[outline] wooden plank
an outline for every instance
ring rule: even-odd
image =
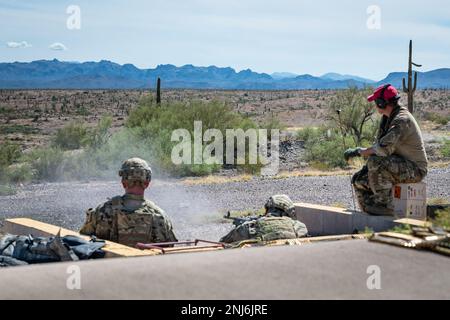
[[[72,230],[61,228],[57,226],[26,218],[16,218],[12,219],[6,219],[4,223],[4,228],[5,232],[13,234],[24,235],[31,234],[38,237],[44,237],[55,236],[61,229],[61,236],[71,235],[81,237],[89,241],[90,237],[80,234]],[[105,257],[124,257],[145,256],[160,255],[160,250],[141,250],[110,241],[105,241],[105,246],[101,249],[106,252]]]
[[[415,226],[424,227],[428,227],[432,225],[430,222],[415,219],[405,218],[401,218],[403,219],[398,219],[393,222],[395,222],[401,224],[405,224]]]

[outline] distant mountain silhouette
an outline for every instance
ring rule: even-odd
[[[377,82],[372,80],[356,76],[350,75],[344,75],[337,73],[328,73],[323,75],[320,78],[328,80],[338,80],[336,81],[343,80],[353,80],[369,84],[373,84]]]
[[[271,74],[271,77],[276,80],[292,78],[294,78],[298,76],[298,74],[296,74],[288,72],[276,72]]]
[[[450,88],[450,68],[443,68],[425,72],[418,72],[418,81],[417,86],[419,89],[428,88]],[[390,83],[398,88],[402,88],[402,80],[404,77],[407,82],[407,72],[394,72],[389,74],[386,78],[379,82],[379,84],[384,83]]]
[[[120,65],[112,62],[103,60],[99,62],[63,62],[56,59],[52,60],[40,60],[27,63],[18,62],[10,63],[0,63],[0,88],[20,89],[133,89],[154,88],[158,77],[162,78],[162,88],[220,89],[246,89],[265,90],[304,89],[339,89],[351,86],[361,87],[389,82],[399,87],[404,73],[390,73],[386,79],[377,83],[360,77],[335,74],[328,74],[321,77],[315,77],[311,75],[298,75],[287,73],[277,73],[272,75],[254,72],[249,69],[238,72],[229,67],[223,68],[214,66],[200,67],[189,65],[178,67],[169,64],[165,65],[159,65],[153,69],[140,69],[131,64]],[[440,69],[419,74],[419,88],[437,88],[448,87],[450,82],[450,69]]]

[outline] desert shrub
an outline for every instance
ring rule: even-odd
[[[446,125],[450,120],[450,116],[446,115],[442,115],[438,113],[434,112],[425,112],[423,118],[426,120],[431,121],[438,124],[442,125]]]
[[[398,225],[389,230],[391,232],[400,233],[409,235],[412,234],[412,230],[411,225],[407,224],[402,224]]]
[[[432,221],[433,225],[439,226],[450,230],[450,208],[446,208],[446,209],[436,211],[436,216]]]
[[[179,142],[172,142],[171,139],[172,132],[177,129],[185,129],[190,133],[193,140],[194,128],[194,121],[201,121],[203,132],[209,129],[217,129],[222,132],[224,139],[224,145],[226,144],[226,129],[243,129],[244,131],[251,128],[258,128],[256,124],[248,118],[234,112],[230,106],[225,103],[218,101],[205,102],[201,101],[173,102],[167,102],[160,105],[156,104],[153,99],[149,98],[143,100],[137,108],[131,112],[126,124],[126,127],[133,130],[133,134],[139,142],[151,151],[154,160],[161,169],[176,175],[202,175],[211,173],[218,170],[221,166],[217,164],[198,164],[174,166],[171,159],[172,148]],[[238,166],[245,171],[255,172],[259,170],[260,165],[251,165],[247,164]],[[272,129],[277,126],[276,120],[272,119],[273,120],[260,126],[260,128]],[[224,146],[224,155],[226,150]],[[191,152],[193,158],[194,153]]]
[[[11,125],[5,125],[0,127],[0,134],[12,134],[16,133],[29,134],[35,134],[40,132],[39,128],[34,128],[30,126],[26,125],[20,125],[15,124]]]
[[[316,132],[309,136],[309,140],[305,141],[305,145],[306,151],[305,155],[306,161],[310,162],[315,169],[324,170],[339,167],[345,167],[347,164],[343,156],[345,148],[354,147],[355,146],[352,137],[345,137],[345,147],[343,137],[337,130],[328,129],[324,127],[325,128],[316,129]]]
[[[100,148],[105,145],[108,141],[109,137],[109,130],[112,124],[112,117],[106,116],[101,119],[96,127],[88,132],[83,142],[90,148],[96,150]]]
[[[304,155],[304,160],[308,161],[313,168],[320,170],[327,170],[339,167],[342,168],[348,166],[343,156],[344,151],[348,148],[355,147],[356,145],[354,139],[350,136],[344,137],[340,132],[340,130],[327,127],[327,125],[319,128],[306,128],[302,129],[297,132],[297,137],[305,142],[305,147],[306,151]]]
[[[21,150],[19,145],[13,143],[7,142],[0,144],[0,169],[8,166],[12,164],[20,158],[21,154]]]
[[[206,175],[221,169],[222,164],[192,164],[174,165],[171,158],[173,146],[180,142],[171,142],[172,132],[176,129],[186,129],[190,133],[193,142],[194,121],[201,121],[203,132],[210,128],[219,129],[226,139],[225,129],[238,129],[261,128],[272,129],[277,127],[279,123],[274,119],[259,126],[249,119],[234,112],[228,105],[218,101],[206,102],[197,101],[177,102],[166,102],[158,105],[150,98],[145,98],[135,109],[131,111],[125,127],[110,136],[109,130],[112,123],[112,118],[108,117],[101,119],[96,127],[91,129],[81,122],[73,122],[58,131],[50,147],[36,149],[22,157],[23,167],[18,166],[11,174],[10,178],[15,181],[24,181],[26,177],[25,173],[30,171],[33,179],[50,181],[61,180],[75,180],[89,178],[117,177],[117,171],[121,162],[130,157],[140,157],[149,161],[152,166],[157,168],[158,173],[166,173],[179,176],[194,175]],[[255,173],[261,169],[261,163],[240,165],[236,166],[239,170]],[[224,145],[224,157],[227,152]]]
[[[445,139],[442,144],[440,150],[441,153],[443,157],[448,158],[450,158],[450,140],[446,139]]]
[[[1,185],[0,183],[0,196],[4,196],[13,195],[16,193],[16,190],[14,186],[10,185]]]
[[[64,154],[62,150],[58,148],[54,147],[49,147],[47,148],[42,148],[36,149],[31,152],[25,156],[24,160],[29,164],[33,172],[33,177],[39,180],[53,181],[57,180],[60,176],[60,166],[64,158]]]
[[[21,163],[5,168],[4,181],[13,184],[28,182],[32,180],[33,176],[33,171],[30,165],[26,163]]]
[[[372,141],[378,129],[379,121],[374,116],[373,104],[367,101],[367,96],[371,94],[374,89],[368,88],[362,90],[355,87],[344,90],[338,91],[329,104],[327,116],[330,121],[330,127],[339,129],[339,130],[342,135],[352,137],[355,145],[360,145],[368,141]]]
[[[87,144],[88,137],[88,128],[84,123],[80,122],[73,122],[60,129],[58,129],[56,135],[53,140],[53,147],[59,148],[63,150],[72,150],[79,149]]]
[[[14,110],[11,108],[6,107],[4,106],[0,106],[0,114],[9,114],[13,112]]]
[[[90,115],[90,113],[86,107],[84,106],[78,106],[75,113],[78,115],[82,116],[86,116]]]
[[[310,127],[306,127],[297,131],[297,138],[306,142],[309,141],[316,139],[317,139],[322,136],[323,132],[318,128]]]
[[[367,96],[371,93],[372,89],[368,89],[360,90],[356,88],[348,88],[350,89],[338,91],[335,98],[330,103],[327,114],[328,122],[319,128],[306,127],[297,132],[297,138],[305,141],[305,147],[306,151],[304,157],[315,169],[324,170],[340,167],[345,167],[348,165],[342,156],[346,148],[352,148],[357,146],[366,147],[370,145],[374,139],[379,126],[379,120],[373,116],[372,106],[367,101]]]
[[[15,187],[11,184],[30,181],[32,177],[31,171],[19,162],[22,155],[21,149],[18,145],[7,142],[0,145],[0,183],[2,184],[3,192],[0,192],[0,194],[15,194]]]
[[[276,116],[272,115],[271,116],[264,120],[260,125],[260,127],[268,130],[269,138],[271,137],[270,132],[270,130],[274,129],[283,130],[286,128]]]

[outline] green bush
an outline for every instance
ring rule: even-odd
[[[440,151],[443,157],[448,158],[450,158],[450,140],[446,139],[445,139],[442,144]]]
[[[88,132],[84,141],[83,142],[90,148],[96,150],[100,148],[105,145],[108,141],[109,137],[109,130],[112,124],[112,117],[106,116],[101,119],[98,124],[96,128]]]
[[[60,166],[64,158],[64,154],[62,150],[53,146],[48,148],[42,148],[34,150],[29,154],[25,156],[25,161],[29,163],[34,173],[34,178],[40,180],[53,181],[57,180],[60,176]]]
[[[297,138],[306,142],[318,139],[319,138],[323,135],[322,129],[311,127],[305,127],[307,128],[303,128],[297,131]]]
[[[58,131],[50,147],[36,149],[22,157],[23,166],[18,166],[8,173],[8,179],[17,182],[32,178],[39,180],[53,181],[58,180],[75,180],[89,178],[106,178],[117,177],[117,171],[121,162],[130,157],[140,157],[149,161],[152,166],[157,168],[158,173],[163,172],[178,176],[195,175],[207,175],[220,169],[221,165],[217,164],[173,165],[171,157],[172,149],[178,142],[171,142],[172,132],[176,129],[187,129],[190,133],[193,142],[194,121],[201,121],[203,132],[209,128],[220,129],[225,139],[225,129],[238,129],[261,128],[272,129],[280,125],[274,118],[258,127],[253,121],[234,112],[228,105],[218,101],[208,102],[194,101],[156,104],[151,98],[143,99],[135,109],[131,111],[125,127],[111,135],[108,133],[112,123],[112,117],[107,117],[100,120],[96,128],[90,129],[84,124],[79,122],[74,122]],[[236,166],[239,170],[255,173],[260,171],[261,163],[251,165],[247,164]],[[224,145],[224,156],[226,150]]]
[[[15,111],[11,108],[6,107],[4,106],[0,106],[0,114],[9,114],[13,112]]]
[[[13,183],[25,182],[31,180],[32,175],[30,171],[25,168],[22,164],[18,163],[22,157],[22,153],[19,145],[7,142],[0,145],[0,182],[8,184]],[[9,189],[5,187],[4,190],[14,190],[13,186]],[[5,191],[4,193],[9,193]]]
[[[40,132],[40,129],[31,127],[32,126],[24,125],[20,125],[15,124],[11,125],[4,125],[0,127],[0,134],[12,134],[16,133],[29,134],[35,134]]]
[[[338,129],[341,134],[345,136],[350,136],[354,140],[354,144],[358,146],[368,142],[372,142],[378,129],[379,123],[379,119],[374,114],[373,103],[367,102],[367,96],[371,94],[373,90],[372,88],[367,88],[362,90],[357,88],[348,88],[350,89],[338,91],[330,103],[327,115],[330,120],[329,126],[332,128]]]
[[[306,153],[305,154],[305,160],[311,163],[313,167],[320,170],[324,170],[339,167],[345,167],[347,164],[343,156],[345,149],[346,148],[355,147],[352,137],[345,137],[345,147],[343,137],[337,130],[329,129],[324,127],[322,128],[304,131],[299,135],[306,137],[305,144]]]
[[[425,120],[431,121],[438,124],[442,125],[446,125],[450,120],[450,116],[446,115],[442,115],[438,113],[434,112],[425,112],[424,117]]]
[[[16,188],[15,190],[14,186],[8,185],[0,185],[0,196],[4,196],[13,195],[16,193]]]
[[[126,123],[126,127],[133,130],[132,133],[135,137],[137,141],[151,151],[154,160],[159,168],[170,173],[183,176],[188,175],[202,175],[209,174],[221,168],[216,164],[208,164],[184,165],[174,166],[171,159],[172,148],[178,143],[171,141],[172,132],[177,129],[185,129],[189,131],[193,142],[194,124],[195,121],[201,121],[203,132],[209,129],[217,129],[221,131],[224,137],[224,144],[226,144],[226,129],[243,129],[244,131],[251,128],[258,128],[256,124],[248,118],[244,117],[239,114],[234,112],[231,107],[225,103],[218,101],[205,102],[201,101],[175,102],[168,102],[158,105],[151,97],[143,100],[137,108],[131,112],[129,117]],[[255,172],[259,170],[260,165],[246,165],[237,166],[247,172]],[[270,121],[262,125],[260,128],[273,129],[278,125],[273,118]]]
[[[6,167],[12,164],[20,158],[21,154],[21,150],[19,145],[13,143],[7,142],[0,144],[0,169],[4,167]]]
[[[26,163],[19,163],[21,164],[14,165],[9,167],[5,169],[5,174],[4,181],[15,184],[19,183],[23,183],[31,181],[33,177],[33,171],[30,165]]]
[[[450,230],[450,208],[446,208],[448,209],[440,210],[436,211],[436,215],[435,219],[432,220],[433,225],[439,226],[444,228]]]
[[[374,139],[379,126],[379,118],[374,117],[371,104],[367,102],[367,97],[373,90],[369,88],[362,90],[355,88],[348,88],[350,89],[338,91],[335,98],[331,102],[328,108],[327,116],[329,120],[325,125],[319,128],[306,127],[297,132],[297,138],[304,141],[306,151],[304,160],[308,161],[311,165],[317,169],[324,170],[340,167],[346,167],[347,163],[344,159],[343,154],[346,148],[351,148],[359,146],[364,147],[370,146]]]
[[[79,149],[87,144],[87,140],[89,139],[88,133],[88,129],[86,125],[80,122],[73,122],[60,129],[58,129],[55,137],[53,141],[53,147],[59,148],[63,150],[72,150]]]

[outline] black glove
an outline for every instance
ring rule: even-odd
[[[360,157],[361,155],[361,148],[349,148],[351,149],[347,149],[344,153],[344,157],[346,161],[354,157]]]

